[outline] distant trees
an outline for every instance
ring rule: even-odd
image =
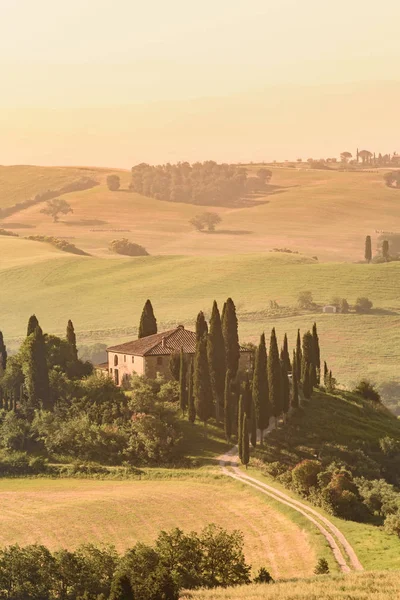
[[[340,154],[341,161],[346,164],[347,164],[352,157],[352,155],[350,152],[346,151],[345,151]]]
[[[263,184],[268,184],[272,177],[272,171],[268,169],[264,168],[259,168],[256,173],[258,178]]]
[[[40,211],[42,213],[50,216],[53,218],[53,222],[58,222],[60,215],[65,215],[69,213],[73,213],[73,210],[70,205],[65,199],[61,198],[56,198],[47,201],[47,206]]]
[[[117,240],[112,240],[109,245],[109,250],[119,254],[133,257],[138,256],[148,256],[149,253],[147,251],[144,247],[138,244],[131,242],[126,238],[124,238]]]
[[[271,172],[267,169],[260,169],[261,173],[255,177],[248,177],[246,169],[235,165],[219,164],[213,161],[207,161],[191,164],[186,162],[153,166],[143,163],[134,166],[131,171],[132,175],[130,190],[161,200],[176,202],[181,202],[207,206],[225,206],[236,205],[248,192],[248,183],[255,180],[259,189],[265,187],[271,176]]]
[[[358,313],[369,313],[373,306],[373,302],[366,297],[360,297],[356,299],[355,310]]]
[[[360,395],[362,398],[376,402],[380,402],[381,398],[379,393],[373,384],[367,379],[362,379],[353,390],[356,394]]]
[[[118,191],[120,188],[120,178],[118,175],[112,174],[107,176],[107,185],[109,190],[112,191]]]
[[[308,310],[312,309],[314,306],[312,292],[310,291],[303,291],[298,294],[298,298],[297,299],[299,308],[303,309]]]
[[[216,227],[222,220],[220,216],[216,213],[208,212],[203,213],[199,214],[192,218],[189,222],[196,230],[201,231],[205,229],[209,232],[214,232]]]
[[[138,338],[142,338],[157,333],[157,321],[155,317],[151,301],[148,299],[145,304],[142,312],[139,325]]]
[[[365,260],[369,263],[370,263],[372,259],[372,244],[371,237],[369,234],[367,237],[366,235],[365,246],[365,254],[364,252]]]

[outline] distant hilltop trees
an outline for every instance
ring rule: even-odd
[[[272,172],[265,168],[260,168],[254,175],[249,177],[246,168],[238,166],[225,164],[218,164],[213,161],[207,161],[202,163],[198,162],[191,165],[187,162],[154,166],[143,163],[137,165],[132,168],[132,177],[130,189],[135,192],[161,200],[202,205],[216,205],[223,206],[236,204],[247,195],[265,191],[272,176]]]

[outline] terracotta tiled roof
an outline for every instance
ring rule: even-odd
[[[96,365],[95,364],[95,369],[103,370],[107,370],[108,372],[108,361],[107,363],[103,363]]]
[[[162,355],[168,355],[180,351],[181,347],[186,354],[194,354],[196,346],[196,336],[195,332],[187,330],[182,326],[176,328],[132,341],[119,345],[107,348],[107,352],[113,352],[121,354],[125,354],[139,356]],[[248,352],[248,350],[241,347],[239,352]]]

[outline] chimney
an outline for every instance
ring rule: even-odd
[[[177,329],[184,330],[184,325],[180,324],[181,325],[178,325]]]
[[[162,337],[162,347],[164,348],[166,346],[165,341],[165,337]]]

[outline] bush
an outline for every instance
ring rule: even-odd
[[[117,175],[113,174],[108,176],[107,177],[107,185],[109,190],[112,191],[118,191],[120,188],[120,177]]]
[[[316,566],[314,570],[314,574],[317,575],[329,574],[329,566],[327,560],[324,558],[320,558],[318,561]]]
[[[15,232],[10,231],[0,228],[0,235],[4,236],[19,237],[18,234],[14,233]]]
[[[355,309],[357,313],[368,313],[372,310],[373,305],[372,301],[365,297],[360,297],[356,299]]]
[[[318,476],[321,471],[321,465],[318,461],[312,460],[304,460],[296,465],[292,471],[292,477],[293,487],[299,492],[304,495],[308,495],[313,487],[318,486]]]
[[[36,241],[48,243],[52,245],[60,250],[74,254],[79,255],[88,256],[88,254],[82,250],[78,248],[73,244],[65,240],[51,236],[37,235],[33,235],[31,236],[27,236],[25,239],[33,241]]]
[[[298,304],[299,308],[308,310],[313,308],[314,306],[312,292],[310,291],[304,291],[299,293],[298,298]]]
[[[126,238],[122,238],[124,239],[110,241],[109,250],[122,255],[131,256],[146,256],[149,254],[144,247],[138,244],[131,242]]]
[[[199,231],[203,231],[206,227],[209,232],[214,232],[216,227],[222,220],[220,216],[217,213],[205,212],[204,213],[197,215],[190,220],[190,224]]]
[[[261,567],[258,572],[256,576],[253,580],[254,583],[259,584],[266,584],[273,583],[274,581],[272,577],[266,568],[262,567]]]
[[[353,390],[355,393],[365,399],[373,401],[379,403],[381,399],[380,395],[375,386],[370,381],[366,379],[362,379]]]
[[[386,517],[384,524],[384,528],[386,532],[390,534],[394,534],[400,537],[400,513],[395,513],[397,514],[391,514]]]

